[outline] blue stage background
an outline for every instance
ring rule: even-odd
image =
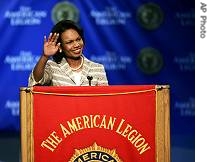
[[[19,104],[19,88],[27,86],[27,82],[29,74],[42,53],[43,39],[44,35],[48,35],[53,25],[58,21],[65,18],[72,19],[78,22],[84,28],[85,36],[85,45],[84,55],[94,61],[104,64],[110,85],[159,84],[169,84],[171,91],[171,135],[172,157],[172,162],[189,162],[194,161],[195,133],[195,50],[195,1],[179,0],[170,1],[156,0],[76,0],[61,1],[55,0],[48,1],[26,0],[10,0],[12,1],[0,0],[0,21],[0,67],[1,71],[0,86],[0,133],[8,132],[12,132],[16,133],[20,131]]]

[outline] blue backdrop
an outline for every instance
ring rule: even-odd
[[[194,161],[194,153],[195,121],[194,117],[195,83],[195,35],[194,31],[195,27],[195,1],[179,0],[165,1],[161,0],[76,0],[61,1],[55,0],[48,1],[26,0],[12,0],[9,2],[5,0],[0,0],[0,21],[0,67],[1,71],[0,86],[0,132],[19,132],[20,128],[19,120],[19,88],[27,86],[28,76],[40,56],[42,52],[43,39],[44,35],[48,35],[53,25],[58,21],[62,19],[72,19],[78,22],[84,28],[85,36],[85,45],[84,55],[90,59],[104,64],[110,85],[155,84],[169,84],[171,89],[171,133],[172,155],[172,161],[176,162],[186,161]]]

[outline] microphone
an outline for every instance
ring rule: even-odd
[[[91,86],[91,80],[94,78],[91,76],[87,76],[87,78],[89,82],[89,86]]]

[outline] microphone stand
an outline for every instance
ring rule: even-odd
[[[89,82],[89,86],[91,86],[91,82],[93,78],[92,76],[87,76],[87,78]]]

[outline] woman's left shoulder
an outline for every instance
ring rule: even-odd
[[[84,59],[87,61],[85,61],[89,66],[94,67],[92,66],[97,67],[103,67],[103,64],[90,60],[86,58]]]

